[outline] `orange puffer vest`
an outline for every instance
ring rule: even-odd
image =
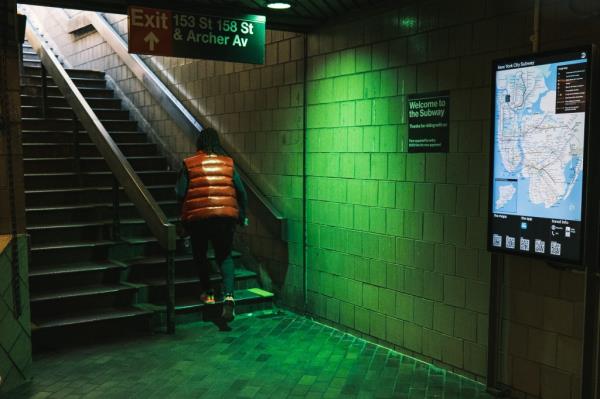
[[[238,218],[239,212],[233,180],[234,167],[233,161],[230,157],[205,153],[199,151],[194,155],[184,160],[188,173],[188,189],[182,206],[182,220],[190,221],[215,217]]]

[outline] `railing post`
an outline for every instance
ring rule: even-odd
[[[167,250],[166,257],[166,261],[167,265],[166,272],[167,297],[166,306],[167,320],[166,324],[167,334],[175,334],[175,295],[174,278],[175,274],[174,251],[172,250]]]
[[[42,104],[42,114],[43,118],[47,118],[48,111],[47,98],[47,72],[45,67],[42,63],[41,66],[41,86],[42,100],[41,98]]]
[[[113,239],[116,240],[120,239],[120,220],[119,209],[120,205],[119,192],[119,182],[115,176],[113,179],[113,185],[112,189],[113,197]]]

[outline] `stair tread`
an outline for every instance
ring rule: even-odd
[[[26,177],[49,176],[76,176],[80,173],[75,172],[44,172],[42,173],[25,173],[24,176]],[[177,172],[170,170],[157,169],[155,170],[146,170],[135,172],[138,174],[163,173],[169,173],[174,174]],[[113,175],[113,173],[109,171],[93,171],[89,172],[88,171],[82,172],[80,174],[85,176],[104,175]]]
[[[59,160],[73,160],[73,157],[39,157],[37,158],[23,158],[24,161],[38,161]],[[153,156],[127,156],[126,159],[164,159],[164,156],[159,155]],[[83,156],[79,158],[82,160],[103,160],[103,157],[85,157]]]
[[[102,220],[81,222],[75,223],[71,222],[65,223],[52,224],[34,225],[29,225],[25,228],[29,231],[32,230],[53,229],[74,228],[86,227],[89,226],[93,226],[112,225],[114,221],[113,219],[104,219]],[[146,223],[144,219],[140,218],[128,218],[124,219],[120,219],[119,222],[121,224],[142,224]],[[168,218],[170,222],[174,222],[178,220],[177,218]]]
[[[114,91],[111,89],[109,89],[105,87],[85,87],[81,88],[77,88],[81,91],[82,90],[97,90],[110,91]],[[42,88],[42,84],[38,84],[24,83],[25,84],[21,84],[21,88],[25,87],[26,88],[34,87],[35,88]],[[60,88],[56,85],[46,85],[47,90],[48,89],[58,89]],[[58,96],[53,96],[56,97]]]
[[[138,283],[150,286],[162,286],[166,284],[165,279],[161,278],[151,277],[153,278],[141,279],[135,281]],[[251,278],[256,276],[255,273],[245,269],[237,268],[234,271],[234,278],[237,279]],[[175,284],[196,283],[200,281],[197,276],[179,277],[176,276],[174,280]],[[214,273],[210,273],[210,280],[220,280],[221,278],[220,274]]]
[[[103,81],[101,82],[106,82],[106,80],[102,78],[94,78],[74,77],[70,77],[71,80],[76,81],[91,81],[98,82]],[[19,77],[23,78],[41,78],[41,76],[39,75],[24,74]],[[48,79],[52,79],[52,77],[48,75]]]
[[[68,134],[72,135],[73,133],[72,129],[66,130],[33,130],[23,129],[21,133],[40,134]],[[145,134],[138,131],[124,131],[113,130],[109,131],[110,135],[118,134],[116,135],[125,134]],[[84,128],[83,130],[79,130],[78,134],[88,134]]]
[[[56,117],[22,117],[21,120],[24,121],[47,121],[45,122],[54,121],[61,121],[72,122],[72,118]],[[136,123],[138,122],[132,120],[114,119],[106,119],[102,118],[100,122],[121,122]]]
[[[93,187],[82,187],[60,188],[52,189],[30,190],[26,190],[25,193],[28,194],[55,193],[64,192],[73,192],[96,191],[101,191],[112,190],[114,187],[106,186],[97,186]],[[166,188],[173,187],[173,185],[146,185],[146,189]]]
[[[37,277],[55,275],[75,273],[92,271],[123,268],[125,267],[107,260],[101,261],[97,261],[89,260],[91,261],[69,263],[65,263],[56,265],[44,265],[31,267],[29,271],[29,277]]]
[[[130,307],[100,308],[88,309],[84,311],[71,313],[60,317],[46,318],[37,318],[32,321],[32,330],[36,330],[48,328],[53,328],[73,325],[84,324],[95,322],[104,321],[149,315],[154,312],[136,307],[129,306]]]
[[[270,292],[263,290],[259,288],[251,288],[249,289],[235,290],[234,296],[237,303],[242,303],[246,301],[273,298],[274,294]],[[187,297],[176,299],[176,310],[189,310],[199,308],[206,306],[200,300],[198,295],[198,298],[192,297]]]
[[[47,143],[43,142],[28,142],[22,144],[25,146],[41,146],[39,145],[48,146],[72,146],[74,143],[69,143],[51,142]],[[153,146],[156,144],[149,142],[141,143],[137,142],[127,143],[121,142],[116,144],[120,146],[122,145],[139,146]],[[91,142],[87,142],[83,143],[78,143],[79,146],[96,146],[96,144]]]
[[[77,241],[73,242],[56,244],[46,245],[31,245],[31,251],[39,251],[56,249],[77,248],[114,245],[119,241],[109,240],[95,240],[93,241]]]
[[[36,293],[32,292],[30,295],[31,302],[37,302],[84,296],[104,294],[113,293],[123,291],[128,291],[135,290],[135,288],[130,286],[119,284],[100,284],[96,285],[93,285],[81,287],[73,287],[47,291],[42,293]]]
[[[130,266],[133,265],[147,265],[165,262],[165,258],[160,256],[145,256],[141,257],[131,258],[122,262]],[[190,254],[180,254],[174,256],[174,261],[188,261],[193,259],[193,256]],[[241,256],[240,252],[232,250],[231,255],[232,257],[237,258]],[[209,250],[208,256],[213,257],[212,250]]]
[[[127,110],[110,108],[93,108],[93,111],[98,112],[104,112],[108,111],[115,112],[128,112]],[[71,111],[72,109],[71,107],[53,106],[49,106],[48,109],[50,111],[54,110],[67,111]],[[21,108],[30,109],[42,109],[42,107],[38,105],[21,105]]]
[[[105,203],[81,204],[76,205],[56,206],[51,206],[27,207],[26,210],[28,212],[56,211],[60,211],[80,209],[88,209],[98,207],[113,207],[113,202],[107,202]],[[158,205],[175,204],[178,202],[175,200],[163,200],[161,201],[156,201]],[[119,206],[134,206],[133,202],[121,202]]]
[[[121,101],[120,99],[116,98],[95,97],[86,97],[86,100],[108,100],[116,102],[117,101]],[[32,98],[40,98],[40,96],[34,95],[25,94],[21,93],[20,95],[21,97]],[[61,96],[55,96],[49,95],[48,94],[47,99],[65,99],[65,97]]]

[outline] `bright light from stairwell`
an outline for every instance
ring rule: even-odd
[[[291,4],[287,2],[268,2],[267,5],[268,8],[273,9],[280,10],[289,9],[291,6]]]

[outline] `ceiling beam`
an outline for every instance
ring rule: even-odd
[[[268,9],[258,10],[255,8],[240,5],[235,7],[215,6],[207,6],[191,0],[171,0],[168,4],[170,10],[203,14],[224,15],[256,14],[258,12],[267,17],[267,29],[284,30],[294,32],[307,32],[319,27],[323,20],[311,17],[303,16],[290,15]],[[65,8],[121,14],[126,14],[129,5],[139,5],[139,1],[124,0],[24,0],[19,3],[34,5]],[[143,6],[153,8],[165,8],[165,2],[161,0],[145,0]]]

